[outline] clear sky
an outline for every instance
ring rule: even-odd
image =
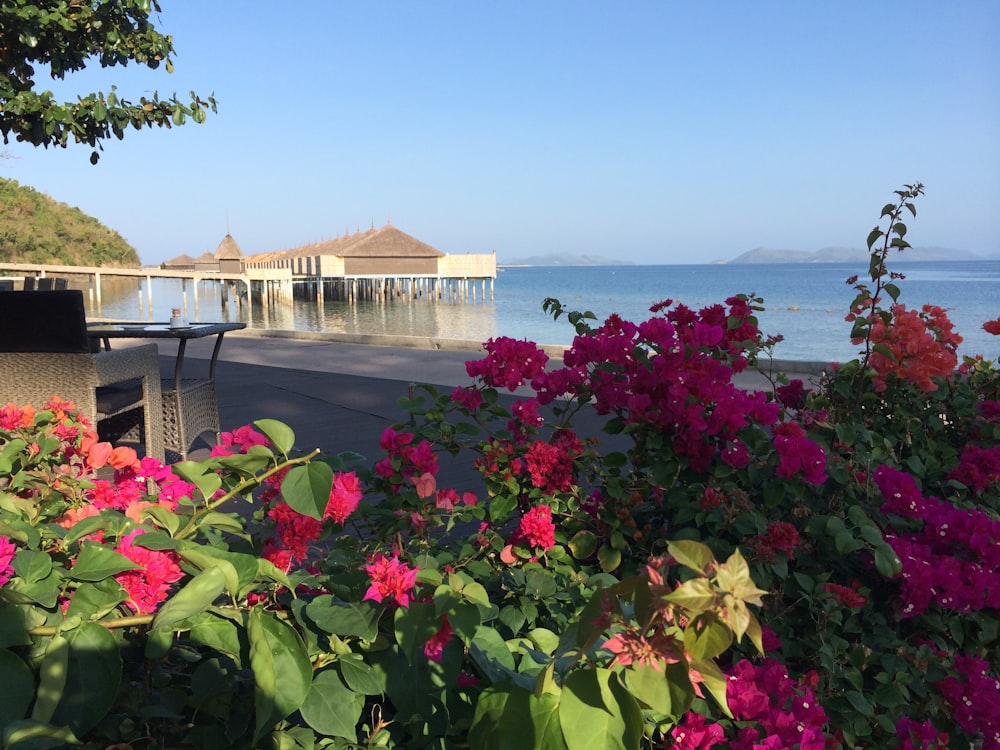
[[[76,94],[118,86],[119,95],[134,100],[147,92],[215,94],[220,110],[203,125],[137,132],[107,144],[97,167],[89,165],[87,145],[45,151],[11,143],[0,173],[97,217],[133,243],[145,264],[214,250],[229,229],[246,254],[289,248],[387,222],[447,253],[496,251],[499,261],[546,253],[589,253],[644,263],[699,263],[732,257],[758,246],[809,251],[828,246],[861,246],[895,188],[919,180],[927,186],[908,237],[914,245],[955,247],[986,255],[1000,254],[1000,2],[993,0],[886,2],[665,2],[450,2],[162,0],[157,26],[175,38],[174,74],[131,66],[70,76],[59,89]]]

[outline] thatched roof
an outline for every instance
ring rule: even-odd
[[[247,260],[252,263],[288,258],[321,255],[357,258],[400,258],[435,258],[444,257],[444,253],[387,223],[384,227],[345,235],[336,239],[311,244],[287,250],[263,253],[250,256]]]
[[[182,254],[174,258],[161,263],[161,267],[166,268],[174,266],[190,266],[196,261],[190,255]]]
[[[216,250],[214,256],[215,260],[239,260],[244,257],[239,246],[233,237],[228,232]]]

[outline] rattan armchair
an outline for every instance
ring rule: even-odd
[[[102,438],[114,442],[135,437],[143,443],[146,455],[164,459],[162,409],[158,350],[155,343],[108,352],[92,352],[87,332],[82,293],[78,290],[38,292],[0,292],[0,403],[30,404],[39,408],[54,395],[74,403],[81,412],[92,420]]]

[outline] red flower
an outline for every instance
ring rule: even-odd
[[[984,330],[993,335],[1000,335],[1000,316],[997,319],[985,322],[982,327]]]
[[[541,505],[528,510],[521,519],[518,529],[511,538],[510,543],[514,544],[521,541],[525,541],[532,547],[539,547],[546,551],[555,545],[555,527],[552,520],[552,510],[547,506]]]
[[[844,605],[852,609],[861,608],[867,603],[867,599],[850,587],[832,583],[828,583],[823,586],[823,590]]]
[[[786,522],[770,522],[764,533],[757,539],[757,550],[762,558],[769,561],[774,559],[776,554],[782,554],[791,559],[800,543],[800,539],[796,527]]]
[[[120,539],[116,551],[129,559],[139,567],[114,576],[129,595],[126,604],[140,614],[154,613],[158,606],[167,596],[171,585],[182,578],[183,572],[179,566],[177,554],[169,550],[154,550],[134,545],[135,537],[145,532],[139,529]]]

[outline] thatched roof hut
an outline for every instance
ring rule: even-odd
[[[287,250],[258,254],[246,258],[248,265],[315,256],[332,256],[343,260],[345,273],[349,275],[382,274],[404,275],[409,274],[433,274],[437,272],[438,259],[445,257],[444,253],[388,224],[379,229],[371,228],[365,232],[360,231],[330,240],[315,243]]]
[[[242,273],[244,265],[244,257],[238,244],[228,232],[216,250],[214,256],[214,260],[218,263],[219,271],[225,273]]]
[[[195,265],[195,259],[186,254],[182,254],[174,258],[161,263],[160,268],[166,270],[168,269],[189,271],[194,269]]]

